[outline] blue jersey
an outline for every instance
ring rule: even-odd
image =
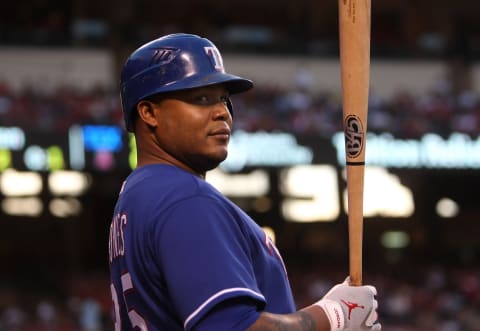
[[[295,306],[285,268],[277,249],[261,228],[245,213],[204,180],[179,168],[167,165],[147,165],[134,170],[124,183],[116,205],[110,229],[109,252],[112,297],[114,304],[116,330],[133,330],[136,326],[140,330],[245,330],[256,321],[262,311],[282,314],[294,312]]]

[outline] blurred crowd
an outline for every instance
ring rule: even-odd
[[[40,87],[27,86],[16,92],[6,83],[0,83],[0,126],[19,126],[26,129],[33,129],[48,132],[64,132],[73,124],[121,124],[122,117],[118,93],[109,92],[100,87],[93,87],[89,92],[67,86],[50,90],[45,90]]]
[[[401,89],[388,98],[377,95],[373,86],[369,97],[368,128],[369,132],[388,132],[399,138],[417,138],[428,132],[436,133],[442,136],[447,136],[454,131],[476,136],[480,130],[480,99],[478,94],[468,88],[456,92],[448,80],[439,80],[433,84],[429,92],[421,94]],[[249,131],[284,131],[296,134],[311,134],[329,138],[334,133],[342,130],[341,91],[314,91],[306,79],[297,81],[293,88],[287,90],[274,85],[258,85],[248,93],[232,96],[235,110],[235,128]],[[94,87],[89,91],[66,87],[46,91],[28,86],[19,91],[14,91],[5,83],[0,83],[0,126],[20,126],[27,129],[34,129],[46,131],[65,131],[73,124],[110,124],[123,125],[118,91],[110,91],[100,87]]]
[[[476,267],[453,267],[425,265],[416,268],[408,267],[397,268],[376,273],[366,273],[364,279],[375,285],[378,291],[379,313],[383,331],[480,331],[480,269]],[[31,288],[27,291],[15,291],[4,286],[0,287],[0,331],[107,331],[114,330],[112,315],[112,306],[110,298],[108,274],[77,275],[53,292],[46,293],[40,289]],[[324,295],[334,282],[341,282],[345,272],[334,268],[315,268],[305,267],[290,268],[289,274],[298,307],[309,305]]]
[[[104,273],[92,273],[86,274],[79,273],[70,277],[51,273],[48,281],[40,281],[36,279],[25,280],[18,276],[16,280],[3,278],[0,284],[0,331],[101,331],[114,330],[112,319],[112,302],[110,297],[108,276]]]

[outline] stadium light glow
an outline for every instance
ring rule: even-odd
[[[340,212],[337,173],[334,167],[329,165],[302,165],[291,167],[282,171],[280,178],[280,191],[288,197],[282,202],[281,209],[282,213],[286,220],[296,222],[309,222],[326,221],[328,222],[336,220]]]
[[[56,171],[49,174],[48,179],[48,185],[49,189],[53,195],[57,195],[79,196],[85,192],[90,186],[91,182],[90,176],[84,173],[76,171]]]
[[[383,167],[367,166],[365,170],[364,195],[364,217],[373,217],[377,216],[394,218],[396,217],[407,218],[413,215],[415,208],[412,190],[405,186],[400,182],[400,178],[396,175],[389,173],[388,169]],[[344,202],[344,209],[347,214],[348,211],[348,203],[347,190],[344,190],[343,198]],[[346,171],[344,168],[343,174],[344,180],[346,177]]]
[[[41,192],[43,188],[43,184],[41,176],[39,173],[27,171],[17,171],[13,169],[8,169],[1,173],[0,180],[0,189],[3,195],[10,197],[28,196],[37,195]]]
[[[443,218],[452,218],[458,215],[459,211],[459,207],[457,203],[453,200],[449,198],[444,197],[439,200],[436,205],[436,209],[437,215],[438,215]]]
[[[41,215],[43,211],[43,204],[39,197],[13,197],[2,200],[1,204],[3,212],[8,215],[17,216],[37,217]]]
[[[76,199],[72,198],[60,199],[62,198],[55,198],[50,201],[49,206],[49,210],[52,215],[61,218],[65,218],[79,215],[82,211],[82,206],[81,202]]]
[[[397,249],[404,248],[408,246],[410,242],[410,237],[407,232],[401,231],[385,231],[381,236],[380,241],[381,239],[381,244],[386,248]]]
[[[217,168],[208,173],[206,180],[224,194],[231,197],[260,197],[268,193],[270,186],[269,178],[267,172],[264,170],[256,170],[246,174],[228,174]]]

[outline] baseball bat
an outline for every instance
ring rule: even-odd
[[[367,128],[368,100],[370,71],[371,0],[338,0],[339,10],[340,67],[341,71],[343,125],[345,137],[346,169],[347,173],[348,220],[350,281],[353,286],[362,286],[363,228],[363,204],[366,136]]]

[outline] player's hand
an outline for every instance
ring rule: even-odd
[[[323,308],[330,322],[332,331],[380,331],[382,326],[378,322],[378,316],[377,311],[378,303],[375,297],[377,293],[376,288],[370,285],[358,286],[350,286],[348,277],[343,283],[336,285],[319,301],[315,304]]]

